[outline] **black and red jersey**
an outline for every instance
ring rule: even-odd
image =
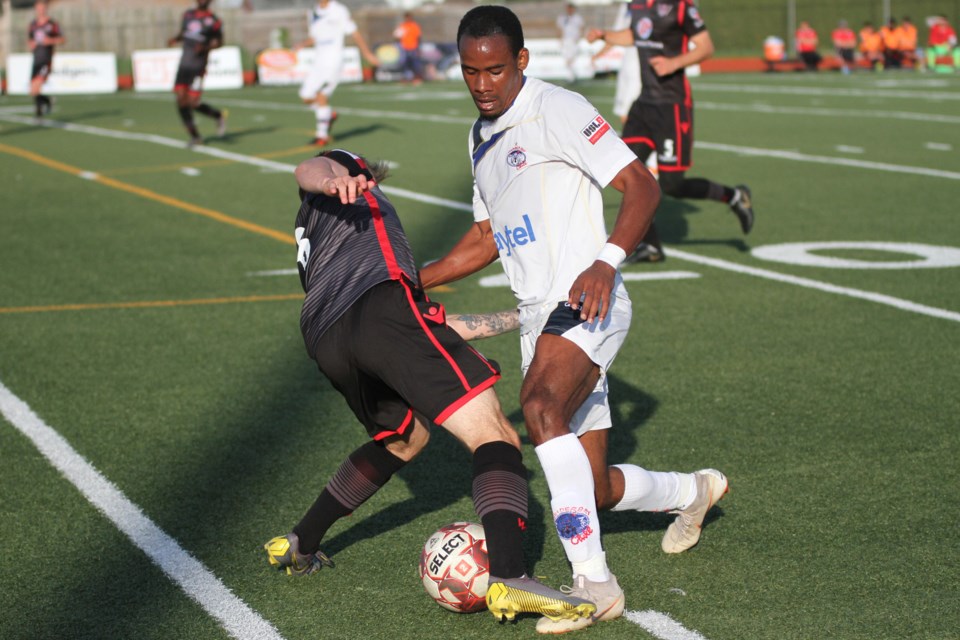
[[[338,196],[301,192],[301,204],[296,221],[296,236],[298,243],[298,264],[302,284],[306,295],[301,314],[301,327],[309,353],[314,355],[317,340],[363,293],[381,282],[404,278],[417,285],[418,274],[412,252],[394,207],[377,187],[365,192],[353,204],[342,204]],[[347,167],[354,176],[367,171],[359,158],[345,151],[335,150],[324,155]]]
[[[34,64],[50,64],[53,56],[54,45],[44,44],[49,38],[58,38],[62,35],[58,23],[54,20],[49,18],[41,25],[36,19],[32,20],[28,28],[28,39],[36,44],[33,50],[33,56]]]
[[[649,63],[650,58],[660,56],[671,58],[687,52],[690,38],[707,29],[693,0],[633,0],[629,5],[631,20],[630,26],[640,62],[642,85],[640,100],[647,103],[691,104],[689,85],[683,68],[665,77],[658,77]]]
[[[182,39],[183,49],[180,65],[182,67],[203,69],[206,65],[211,42],[215,40],[222,41],[223,36],[221,20],[210,11],[195,8],[186,11],[183,15],[180,33],[178,37]]]

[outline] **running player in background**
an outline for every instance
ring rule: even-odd
[[[293,575],[307,575],[333,563],[318,547],[331,524],[355,511],[428,444],[430,424],[438,424],[461,442],[472,456],[474,503],[486,535],[490,566],[487,602],[490,612],[502,621],[522,612],[538,613],[557,619],[589,617],[597,608],[589,601],[548,588],[526,575],[522,543],[528,508],[527,474],[520,454],[520,438],[503,413],[493,387],[500,377],[499,369],[464,341],[446,321],[444,307],[428,298],[420,285],[415,262],[396,210],[378,187],[387,172],[385,163],[368,164],[363,158],[338,148],[301,163],[296,172],[302,202],[296,220],[297,262],[305,295],[300,324],[307,350],[367,430],[370,440],[350,454],[291,533],[273,538],[264,545],[270,563]],[[319,420],[320,429],[330,429],[329,421]]]
[[[849,74],[854,63],[854,55],[857,43],[856,34],[850,29],[846,20],[840,20],[837,27],[832,31],[832,41],[837,55],[840,61],[842,73]]]
[[[65,39],[57,22],[47,15],[48,4],[47,0],[37,0],[35,4],[35,17],[29,25],[28,36],[29,46],[33,53],[33,61],[30,86],[30,95],[34,97],[36,117],[40,118],[48,114],[52,107],[52,101],[50,97],[43,94],[42,89],[44,83],[51,72],[54,47],[65,43]]]
[[[710,58],[714,50],[713,42],[695,4],[681,0],[662,0],[658,2],[630,4],[631,23],[629,28],[615,31],[592,29],[587,34],[587,41],[603,40],[612,44],[635,48],[639,56],[642,84],[640,96],[631,108],[623,132],[623,139],[640,159],[645,161],[652,152],[656,151],[660,185],[663,192],[675,198],[713,200],[727,204],[738,219],[743,233],[749,233],[753,225],[754,215],[750,189],[745,185],[730,187],[702,178],[687,178],[684,173],[692,166],[693,130],[693,100],[684,68]],[[663,260],[664,254],[655,226],[651,224],[646,236],[627,261],[634,262]],[[688,50],[688,41],[695,47]]]
[[[313,64],[299,90],[300,99],[314,111],[316,122],[316,131],[312,143],[318,146],[324,146],[330,142],[330,129],[337,115],[331,106],[329,100],[340,81],[343,59],[344,37],[350,35],[369,64],[375,67],[380,64],[361,35],[346,6],[335,0],[320,0],[308,15],[308,38],[297,45],[295,49],[313,46],[315,54]]]
[[[573,3],[568,3],[565,8],[565,12],[558,17],[556,23],[560,39],[562,56],[565,64],[568,82],[576,82],[575,65],[579,47],[579,42],[584,29],[584,22]]]
[[[187,10],[183,15],[180,32],[168,41],[169,46],[174,46],[177,42],[182,42],[182,54],[176,76],[174,90],[176,97],[176,105],[182,121],[189,135],[188,145],[192,146],[203,143],[193,117],[194,111],[217,121],[217,135],[222,138],[226,132],[226,113],[201,101],[203,82],[208,61],[209,52],[223,45],[222,22],[209,9],[212,0],[197,0],[196,8]]]

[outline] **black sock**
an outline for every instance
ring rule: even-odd
[[[351,513],[389,481],[393,474],[405,465],[404,461],[396,457],[383,446],[371,441],[351,453],[298,524],[292,530],[298,536],[300,553],[315,553],[322,538],[333,523]]]
[[[522,545],[522,534],[526,526],[528,499],[526,472],[520,451],[508,443],[498,441],[482,445],[473,454],[473,500],[485,532],[491,575],[500,578],[515,578],[525,574],[525,566]]]
[[[645,235],[641,242],[654,246],[658,251],[662,252],[662,247],[655,224],[652,221]]]
[[[201,103],[196,107],[196,111],[206,116],[210,117],[214,119],[219,119],[223,113],[221,111],[216,109],[205,103]]]
[[[192,138],[199,138],[200,136],[193,119],[192,108],[186,106],[177,108],[182,121],[188,132]]]
[[[38,117],[43,115],[44,111],[43,112],[44,102],[44,96],[38,94],[38,95],[34,96],[35,106],[35,113]]]

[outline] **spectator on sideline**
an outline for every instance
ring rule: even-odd
[[[54,47],[65,43],[65,39],[57,22],[48,16],[48,0],[37,0],[34,6],[35,16],[28,28],[28,43],[33,55],[30,85],[30,95],[34,98],[36,118],[41,118],[50,113],[52,106],[52,101],[50,97],[42,93],[42,88],[52,69],[52,63],[54,52]]]
[[[329,101],[339,83],[343,62],[344,37],[351,35],[365,60],[373,67],[379,66],[379,61],[370,50],[351,17],[348,9],[336,0],[318,0],[317,4],[308,14],[308,38],[297,45],[295,49],[314,46],[314,61],[299,90],[300,99],[313,110],[316,122],[315,136],[312,141],[313,145],[324,146],[330,142],[330,129],[337,116]]]
[[[565,13],[558,16],[556,23],[559,33],[561,44],[561,50],[567,73],[567,81],[576,82],[575,64],[581,38],[584,28],[584,22],[573,3],[567,3]]]
[[[393,36],[398,42],[401,58],[401,65],[404,75],[404,80],[416,85],[422,83],[423,75],[420,52],[422,33],[420,25],[415,21],[411,12],[405,12],[402,21],[393,32]]]
[[[226,132],[226,117],[224,112],[201,101],[203,82],[208,62],[209,52],[223,45],[222,21],[208,9],[213,0],[196,0],[196,9],[188,9],[183,15],[180,30],[168,43],[171,47],[178,42],[182,42],[182,53],[174,84],[174,90],[178,112],[189,135],[188,147],[203,143],[193,117],[194,111],[217,121],[217,135],[223,137]]]
[[[850,29],[846,20],[841,19],[838,24],[837,28],[832,32],[832,41],[840,63],[842,73],[849,74],[854,63],[854,56],[857,43],[856,34]]]
[[[822,59],[817,49],[819,42],[818,35],[808,22],[802,21],[795,34],[796,48],[798,54],[808,71],[817,71],[819,63]]]
[[[901,44],[901,32],[894,17],[890,17],[888,23],[880,29],[880,33],[883,43],[884,68],[889,69],[900,68],[902,59]]]
[[[919,58],[917,54],[918,48],[918,34],[916,26],[913,24],[909,16],[904,16],[901,21],[900,26],[901,35],[900,40],[900,44],[902,64],[905,68],[916,68],[918,63]]]
[[[875,30],[874,25],[869,21],[865,21],[859,32],[860,44],[860,51],[864,59],[871,68],[878,71],[883,70],[883,40],[881,34]]]
[[[786,55],[785,48],[785,44],[782,38],[774,35],[770,35],[765,39],[763,44],[764,60],[767,65],[767,71],[770,72],[776,71],[776,63],[784,60]]]
[[[926,52],[927,68],[939,73],[951,73],[955,70],[960,68],[960,51],[957,47],[957,36],[953,28],[944,15],[936,15],[928,18],[927,22],[929,29],[927,54]]]

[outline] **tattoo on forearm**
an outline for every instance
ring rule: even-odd
[[[519,328],[519,314],[517,310],[512,309],[504,311],[484,314],[459,314],[451,316],[448,321],[462,323],[470,339],[477,339],[491,337],[515,330]]]

